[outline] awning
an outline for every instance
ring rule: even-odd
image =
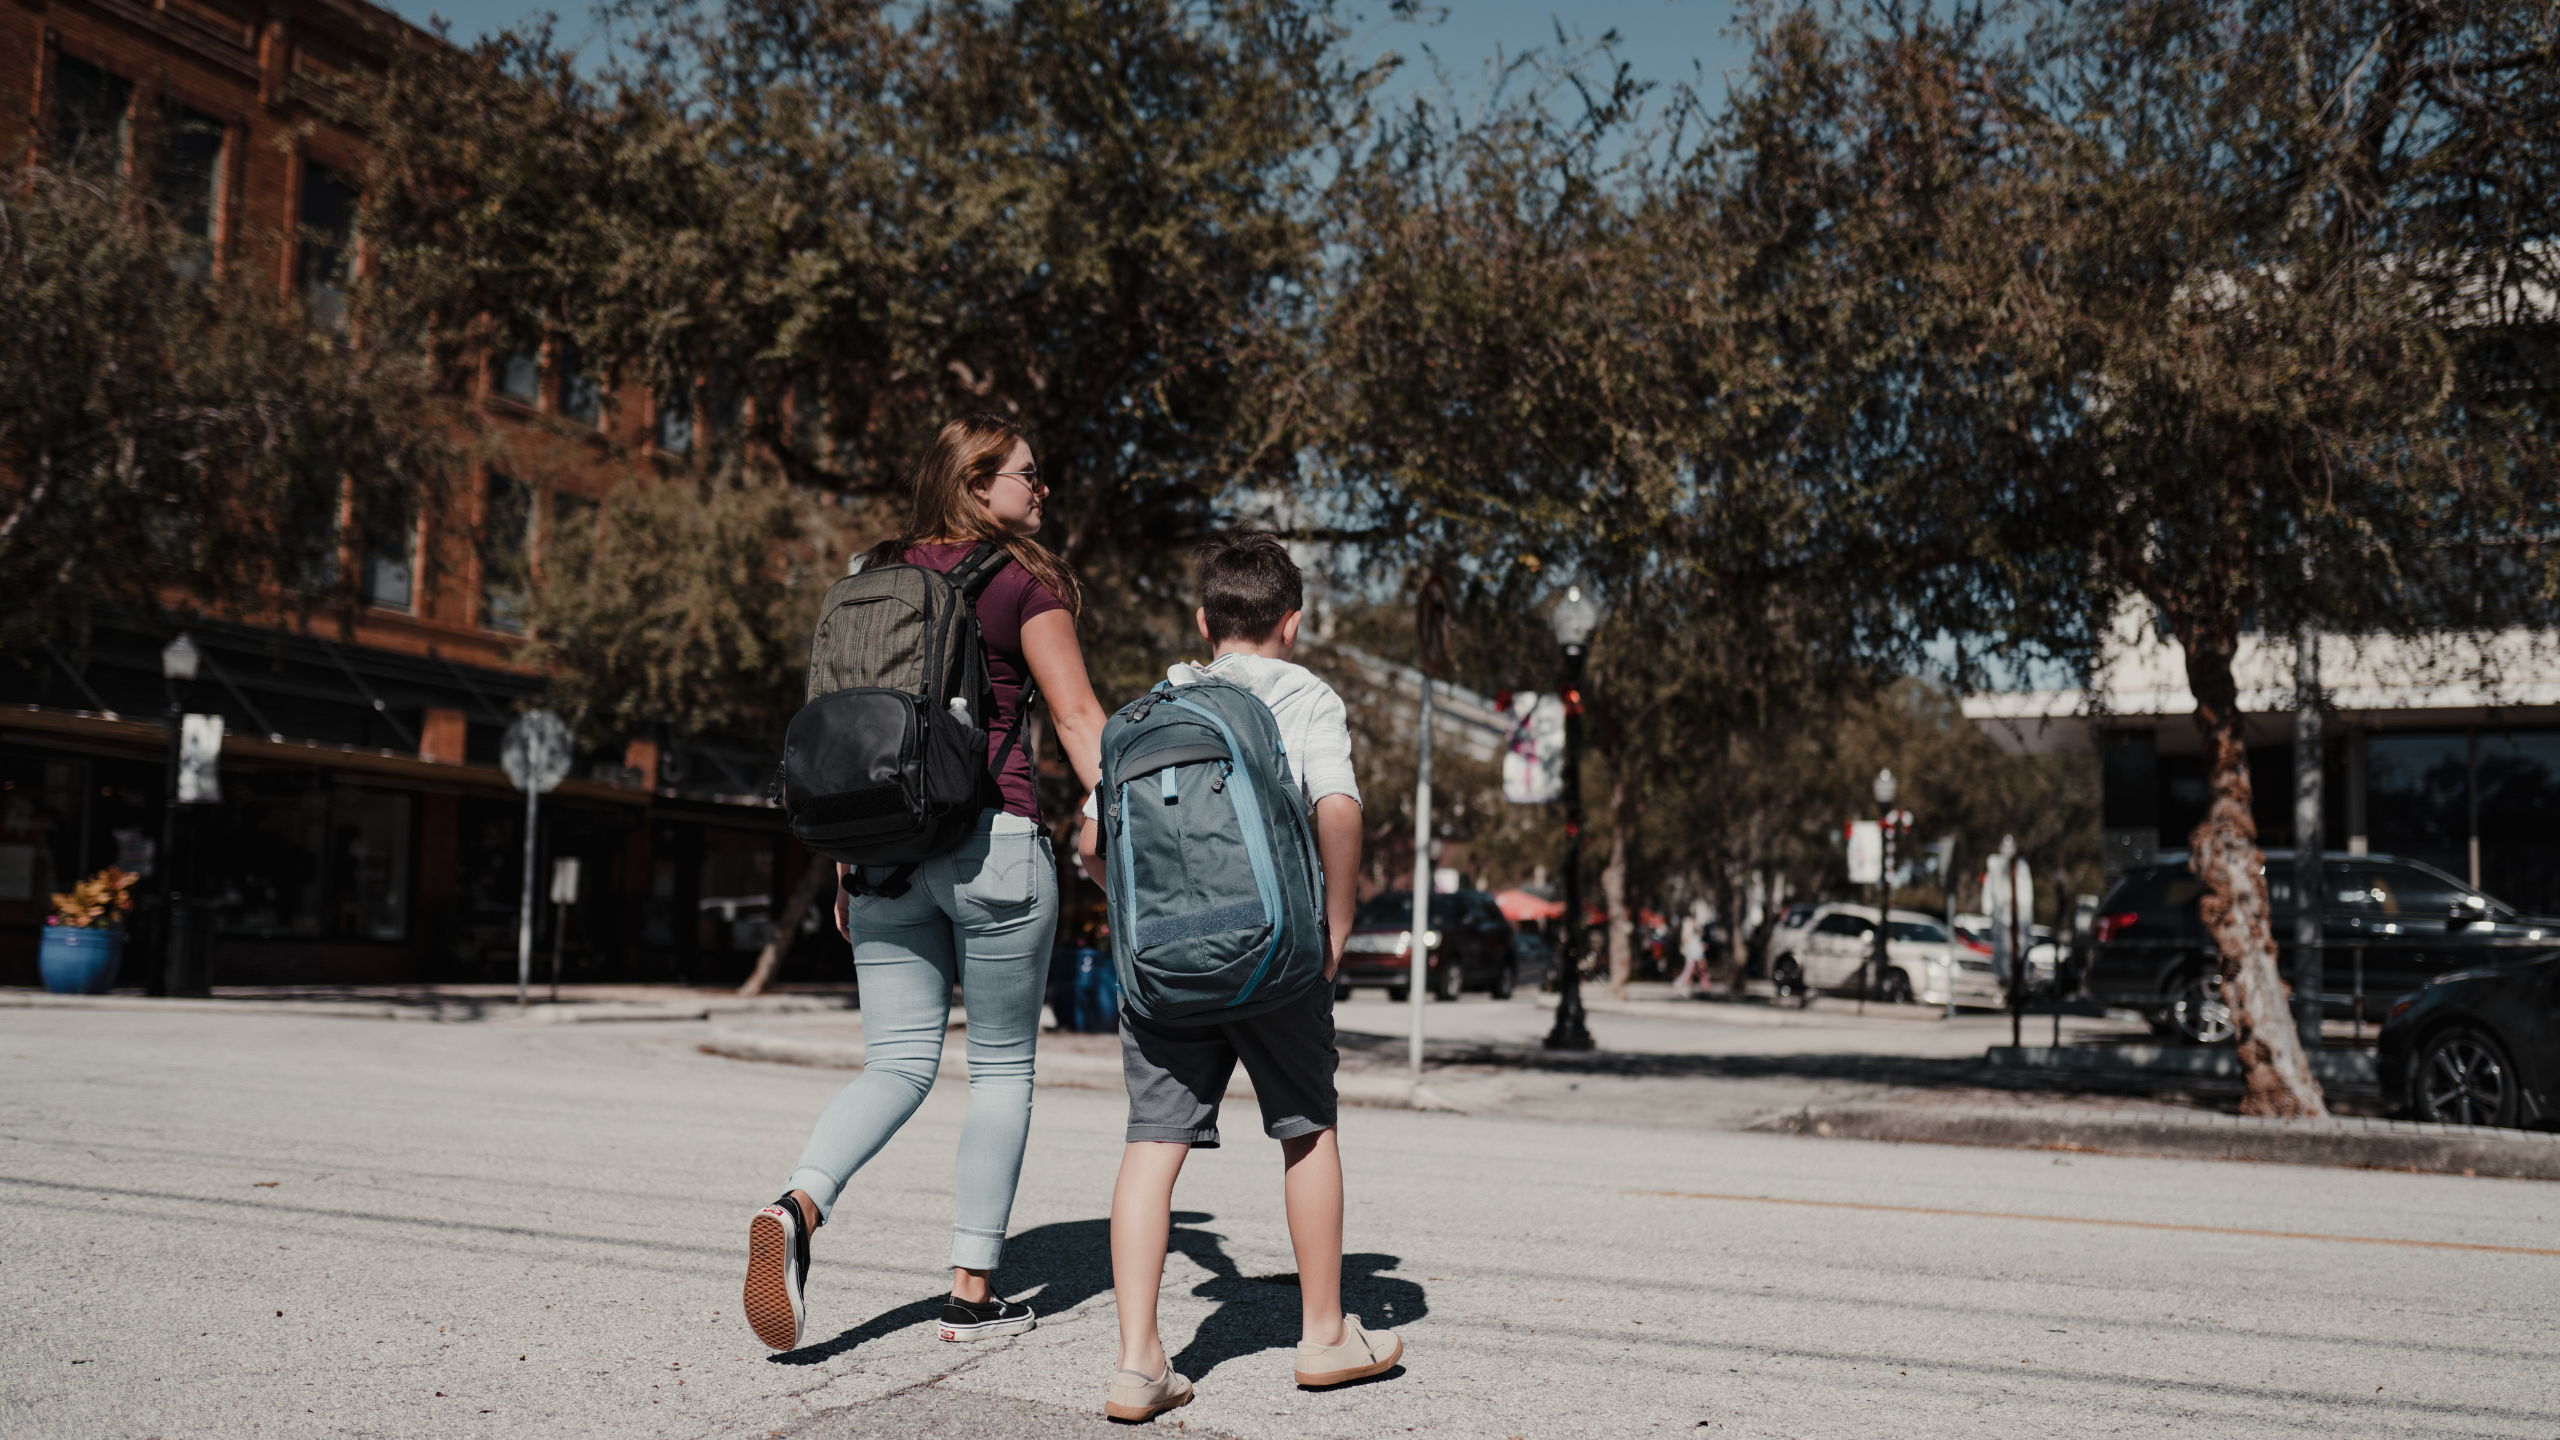
[[[1505,918],[1514,923],[1530,920],[1548,920],[1562,917],[1566,909],[1561,901],[1540,898],[1523,889],[1515,887],[1497,892],[1494,899]]]

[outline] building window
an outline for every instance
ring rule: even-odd
[[[362,579],[364,599],[370,604],[405,611],[414,607],[417,529],[415,512],[400,506],[366,522]]]
[[[315,325],[335,331],[345,326],[347,296],[353,280],[354,226],[358,193],[348,178],[325,166],[305,162],[299,216],[300,235],[298,281],[310,317]]]
[[[540,390],[540,368],[537,351],[527,348],[516,348],[501,353],[496,359],[494,380],[496,393],[505,399],[529,406],[538,405]]]
[[[260,938],[401,941],[409,937],[413,796],[327,784],[305,772],[225,774],[227,834],[208,851],[220,868],[216,929],[226,935]]]
[[[578,423],[593,426],[600,421],[602,388],[598,378],[588,372],[582,351],[573,340],[563,338],[559,343],[560,366],[562,373],[561,415]]]
[[[678,455],[689,454],[693,446],[695,430],[692,409],[689,397],[678,395],[661,399],[658,406],[655,442],[659,450]]]
[[[62,168],[99,172],[122,170],[129,141],[132,83],[68,55],[56,55],[54,78],[54,119],[51,158]]]
[[[530,579],[530,543],[533,512],[531,490],[522,482],[500,473],[489,477],[480,551],[482,566],[481,623],[485,628],[515,634],[523,634]]]
[[[222,203],[223,160],[228,131],[219,121],[185,106],[164,100],[160,107],[154,180],[155,193],[166,221],[191,242],[190,261],[196,275],[209,274]]]
[[[2423,861],[2461,877],[2469,873],[2469,800],[2470,740],[2465,731],[2370,733],[2366,738],[2366,778],[2370,844],[2375,851]]]

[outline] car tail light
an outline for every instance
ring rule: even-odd
[[[2098,916],[2093,922],[2092,933],[2094,940],[2101,944],[2107,943],[2134,926],[2140,918],[2137,911]]]
[[[1991,945],[1972,936],[1959,933],[1959,944],[1972,953],[1985,956],[1994,954],[1994,950]]]

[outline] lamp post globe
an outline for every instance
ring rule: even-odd
[[[1579,771],[1582,703],[1580,691],[1588,641],[1603,619],[1600,606],[1575,583],[1553,610],[1549,619],[1563,654],[1562,698],[1565,702],[1563,787],[1566,827],[1565,853],[1561,871],[1565,929],[1561,949],[1562,970],[1556,1019],[1543,1044],[1550,1050],[1587,1051],[1594,1048],[1579,991],[1584,932],[1580,881],[1582,809]]]
[[[192,682],[196,677],[200,663],[201,653],[189,634],[182,633],[161,651],[160,658],[164,678],[173,682]]]
[[[1898,783],[1890,769],[1886,768],[1879,771],[1873,783],[1873,797],[1879,807],[1886,807],[1892,804],[1898,792]]]

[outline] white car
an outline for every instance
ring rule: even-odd
[[[1999,1005],[2003,995],[1987,960],[1954,941],[1940,918],[1916,910],[1893,909],[1884,969],[1869,981],[1871,998],[1896,1003]],[[1856,993],[1874,945],[1875,907],[1829,902],[1788,918],[1771,938],[1770,976],[1778,997],[1804,1004],[1817,992]]]
[[[2035,925],[2028,927],[2027,974],[2030,993],[2041,993],[2050,990],[2057,967],[2064,958],[2065,949],[2050,926]],[[1990,917],[1981,914],[1961,913],[1954,917],[1959,937],[1988,965],[2001,994],[1998,1004],[2006,1005],[2006,974],[1995,958]]]

